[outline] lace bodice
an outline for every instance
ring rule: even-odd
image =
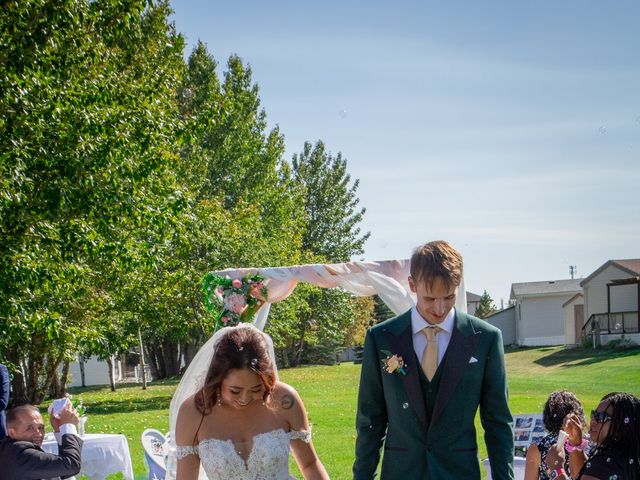
[[[272,431],[259,434],[253,437],[253,445],[246,461],[242,457],[231,440],[223,440],[212,438],[201,441],[195,448],[191,446],[177,446],[177,454],[178,460],[194,453],[199,456],[201,464],[210,480],[219,479],[258,480],[284,480],[290,478],[288,472],[289,444],[290,440],[299,439],[309,443],[311,436],[311,431],[292,431],[288,432],[282,429]]]

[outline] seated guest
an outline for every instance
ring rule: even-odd
[[[570,414],[575,414],[584,425],[586,422],[582,404],[572,392],[561,390],[550,394],[544,406],[543,413],[543,422],[547,435],[529,446],[526,456],[525,480],[548,480],[548,478],[545,461],[549,448],[557,443],[559,433],[563,425],[564,419]],[[571,471],[568,452],[566,452],[565,457],[564,469],[571,475]]]
[[[640,398],[628,393],[615,392],[604,396],[596,409],[592,411],[589,432],[591,443],[595,445],[591,450],[588,458],[584,451],[587,441],[582,437],[583,425],[570,413],[563,429],[570,434],[567,442],[571,462],[578,461],[582,466],[575,480],[640,480]],[[562,467],[565,455],[552,447],[545,458],[552,478],[563,480],[570,478]]]
[[[37,408],[31,405],[24,405],[8,410],[6,419],[8,435],[0,443],[0,480],[32,480],[49,479],[53,477],[60,477],[64,478],[75,475],[80,472],[82,439],[77,435],[76,427],[79,421],[79,417],[75,409],[68,405],[57,416],[51,415],[50,420],[58,442],[59,455],[44,452],[41,447],[45,434],[45,428],[42,417]]]

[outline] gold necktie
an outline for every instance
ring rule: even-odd
[[[426,327],[422,329],[422,333],[427,337],[427,344],[422,356],[421,365],[424,372],[428,380],[431,381],[435,374],[438,364],[438,349],[436,341],[436,334],[441,331],[441,327],[436,326],[432,327]]]

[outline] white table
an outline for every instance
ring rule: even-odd
[[[81,470],[79,475],[85,475],[92,480],[104,480],[108,475],[120,472],[122,472],[126,480],[134,480],[132,464],[127,439],[123,434],[86,434],[82,437],[83,443],[81,454]],[[51,453],[58,454],[58,445],[54,439],[50,439],[43,442],[42,446],[43,450]]]
[[[522,457],[514,457],[514,480],[523,480],[524,478],[525,467],[526,463],[526,459]],[[483,463],[487,471],[487,480],[492,480],[491,473],[489,462],[489,459],[485,459]]]

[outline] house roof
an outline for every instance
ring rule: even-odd
[[[564,303],[563,302],[562,308],[563,308],[578,298],[583,297],[583,295],[582,293],[578,293],[572,297]]]
[[[613,265],[617,267],[632,276],[640,276],[640,259],[620,259],[618,260],[610,260],[605,263],[595,271],[583,280],[581,281],[580,285],[584,286],[596,276],[609,266]]]
[[[466,294],[467,303],[468,302],[478,302],[481,300],[481,296],[471,292],[467,291]]]
[[[531,282],[519,283],[512,283],[511,296],[537,295],[550,294],[574,294],[582,291],[581,284],[581,279],[566,279],[562,280],[558,280]]]

